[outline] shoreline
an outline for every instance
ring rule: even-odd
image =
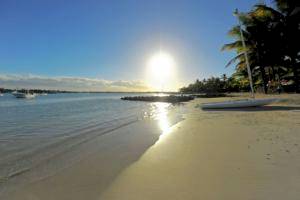
[[[106,145],[99,147],[99,141],[94,141],[95,151],[76,164],[50,177],[31,183],[15,192],[10,194],[7,199],[18,200],[41,199],[45,200],[56,199],[96,199],[113,200],[126,199],[130,200],[139,199],[203,199],[212,200],[223,199],[227,200],[236,199],[279,199],[297,199],[300,194],[300,175],[298,166],[300,166],[300,138],[297,133],[300,128],[300,95],[281,95],[286,101],[254,110],[204,111],[196,106],[202,102],[227,100],[231,98],[196,99],[176,109],[186,109],[183,120],[170,126],[161,134],[153,135],[153,126],[160,133],[160,126],[155,121],[145,120],[140,123],[134,123],[138,127],[127,126],[122,129],[125,137],[120,137],[115,133],[106,135],[106,139],[101,141]],[[175,108],[170,114],[177,112]]]
[[[104,193],[98,198],[105,200],[115,200],[122,199],[134,200],[142,199],[146,200],[157,199],[171,200],[176,199],[204,199],[209,200],[256,199],[260,200],[271,199],[279,200],[284,199],[297,200],[300,194],[300,175],[299,171],[300,161],[300,137],[298,133],[300,129],[300,95],[294,95],[284,102],[261,108],[245,110],[233,110],[205,111],[197,109],[197,104],[209,101],[205,99],[197,99],[189,105],[189,112],[185,120],[172,127],[171,133],[149,149],[139,160],[123,171]]]
[[[76,147],[76,148],[56,157],[55,159],[49,160],[49,163],[45,162],[29,171],[29,172],[19,176],[7,183],[7,187],[2,192],[3,198],[10,199],[14,199],[14,195],[25,189],[43,185],[46,190],[56,186],[64,188],[67,192],[68,188],[68,185],[82,185],[82,178],[89,176],[89,179],[85,180],[85,184],[95,181],[103,187],[118,174],[118,172],[139,158],[139,157],[149,146],[153,145],[158,138],[159,127],[156,126],[156,122],[148,122],[148,120],[130,124],[121,128],[95,138],[91,141]],[[89,173],[96,173],[101,177],[101,180],[93,180],[93,175]],[[61,185],[65,180],[63,179],[68,179],[67,185]],[[124,159],[124,155],[127,158],[127,154],[131,154],[128,159]],[[88,173],[82,175],[78,175],[84,171]],[[96,164],[101,169],[93,168]],[[138,134],[145,129],[150,131],[143,131],[143,134]],[[64,159],[68,159],[68,163],[65,163]],[[42,189],[33,190],[36,191],[42,191]],[[74,154],[78,154],[79,156],[74,157]],[[50,182],[57,182],[58,183],[52,184]],[[132,132],[132,130],[140,130],[138,131]],[[112,168],[110,170],[110,166],[115,166]],[[64,166],[60,165],[64,162]],[[86,169],[92,170],[89,172]],[[64,191],[59,196],[63,195]]]
[[[172,107],[171,109],[167,108],[169,104],[161,103],[167,106],[153,116],[146,116],[142,119],[117,127],[104,134],[100,131],[96,129],[84,137],[90,137],[86,140],[77,142],[78,144],[72,146],[58,154],[54,154],[54,157],[50,157],[31,169],[24,171],[24,174],[18,173],[8,181],[4,180],[0,185],[2,188],[0,192],[0,197],[8,199],[13,199],[16,193],[31,186],[43,184],[47,188],[48,181],[56,180],[59,181],[69,173],[68,177],[72,177],[69,184],[76,182],[79,184],[92,184],[93,178],[87,179],[85,183],[81,183],[81,176],[77,176],[88,163],[96,164],[100,169],[95,168],[93,172],[102,177],[100,183],[104,189],[109,182],[122,170],[135,161],[151,146],[158,140],[161,132],[159,118],[162,115],[167,118],[169,124],[174,124],[182,120],[182,112],[178,112],[181,106]],[[54,146],[65,145],[64,141]],[[42,152],[42,155],[49,154],[49,152]],[[67,140],[66,143],[73,143]],[[58,183],[54,185],[60,185]]]

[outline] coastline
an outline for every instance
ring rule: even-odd
[[[106,135],[99,140],[94,140],[90,147],[95,147],[94,151],[78,163],[51,176],[31,183],[8,196],[11,200],[44,199],[100,199],[111,200],[126,199],[130,200],[139,199],[206,199],[210,200],[223,199],[297,199],[300,194],[300,176],[299,172],[300,160],[300,138],[297,133],[300,128],[299,120],[300,116],[300,95],[281,95],[277,97],[288,98],[283,102],[263,108],[245,110],[217,111],[203,111],[197,105],[203,102],[221,101],[230,98],[197,99],[188,103],[184,107],[187,111],[183,120],[166,129],[160,136],[160,128],[155,121],[146,120],[122,128],[123,138],[115,132]],[[153,136],[153,131],[159,133]]]
[[[75,153],[81,154],[79,160],[70,161],[65,167],[55,171],[53,174],[49,174],[45,177],[38,178],[41,173],[47,172],[48,168],[53,168],[56,164],[49,163],[45,163],[37,169],[37,172],[34,171],[22,177],[17,177],[16,181],[22,181],[28,178],[32,179],[36,176],[38,179],[20,184],[11,184],[9,189],[16,186],[13,190],[4,191],[3,198],[12,199],[24,199],[23,195],[18,196],[22,190],[27,191],[28,189],[34,191],[37,196],[41,195],[43,199],[54,199],[46,194],[53,191],[59,196],[57,198],[65,199],[64,195],[69,195],[79,188],[85,187],[86,183],[88,185],[95,186],[94,191],[101,192],[115,176],[125,167],[139,158],[142,153],[157,140],[158,136],[152,133],[160,131],[155,122],[141,121],[139,122],[128,125],[104,135],[102,135],[77,148]],[[85,196],[90,194],[90,191],[82,192]],[[26,198],[30,199],[35,194],[31,194]],[[79,198],[79,194],[75,193],[74,196]],[[56,162],[54,159],[50,162]],[[118,133],[122,131],[121,135]]]
[[[56,147],[64,146],[61,153],[55,154],[31,169],[12,177],[10,180],[0,183],[2,188],[0,194],[0,198],[11,199],[24,199],[23,191],[37,191],[37,194],[42,196],[42,200],[47,198],[50,187],[58,194],[58,198],[67,198],[71,194],[72,198],[76,198],[82,194],[92,198],[98,196],[118,174],[122,170],[138,159],[145,151],[157,141],[162,130],[159,121],[161,117],[168,122],[168,126],[174,124],[182,120],[182,113],[185,111],[178,111],[184,106],[173,106],[169,107],[170,104],[164,103],[154,104],[156,112],[146,114],[137,120],[112,129],[108,129],[106,134],[100,129],[91,129],[88,134],[78,134],[78,139],[76,133],[74,138],[69,138],[65,141],[60,142],[60,144],[54,144],[54,148],[48,148],[52,151],[57,152]],[[88,191],[78,194],[71,191],[78,187],[86,187],[83,185],[95,185],[95,193]],[[41,152],[41,155],[48,156],[49,152]],[[33,194],[29,194],[27,198],[31,199]]]
[[[300,127],[300,95],[280,95],[288,100],[264,108],[240,109],[228,111],[224,110],[216,111],[202,111],[197,108],[197,104],[208,101],[221,101],[229,98],[211,99],[197,99],[189,105],[189,113],[185,120],[172,127],[172,131],[164,139],[153,146],[135,163],[125,170],[102,195],[99,199],[111,200],[124,199],[132,200],[139,199],[192,199],[201,199],[212,200],[223,199],[227,200],[236,199],[256,199],[260,200],[269,199],[288,199],[297,200],[300,194],[300,175],[299,171],[300,161],[300,138],[298,134]],[[265,97],[263,94],[258,96]]]

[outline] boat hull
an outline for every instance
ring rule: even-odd
[[[238,108],[255,107],[262,106],[279,101],[279,99],[271,98],[273,99],[248,99],[244,100],[228,101],[223,102],[207,103],[203,103],[201,106],[202,109],[219,109],[234,108]]]
[[[35,95],[33,94],[19,93],[14,93],[13,95],[17,98],[23,98],[30,99],[35,98]]]

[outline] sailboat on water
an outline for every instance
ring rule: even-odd
[[[250,84],[251,92],[251,99],[240,100],[228,101],[209,103],[204,103],[200,106],[204,109],[216,109],[235,108],[254,107],[267,105],[276,102],[277,102],[281,99],[273,98],[255,99],[253,84],[252,75],[247,54],[246,47],[242,30],[241,23],[239,19],[239,14],[237,8],[233,15],[237,16],[239,24],[240,32],[241,36],[242,44],[244,48],[244,54],[247,68],[248,76]]]

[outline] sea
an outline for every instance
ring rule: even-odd
[[[60,93],[56,94],[40,95],[33,99],[17,99],[11,94],[6,94],[0,98],[0,185],[26,172],[31,170],[36,166],[43,162],[52,162],[51,159],[58,155],[63,154],[70,149],[96,137],[100,137],[124,126],[146,119],[156,119],[163,115],[165,115],[176,106],[168,103],[157,103],[130,101],[126,101],[119,99],[123,96],[144,95],[145,94],[115,93]],[[146,94],[147,95],[158,95],[156,94]]]

